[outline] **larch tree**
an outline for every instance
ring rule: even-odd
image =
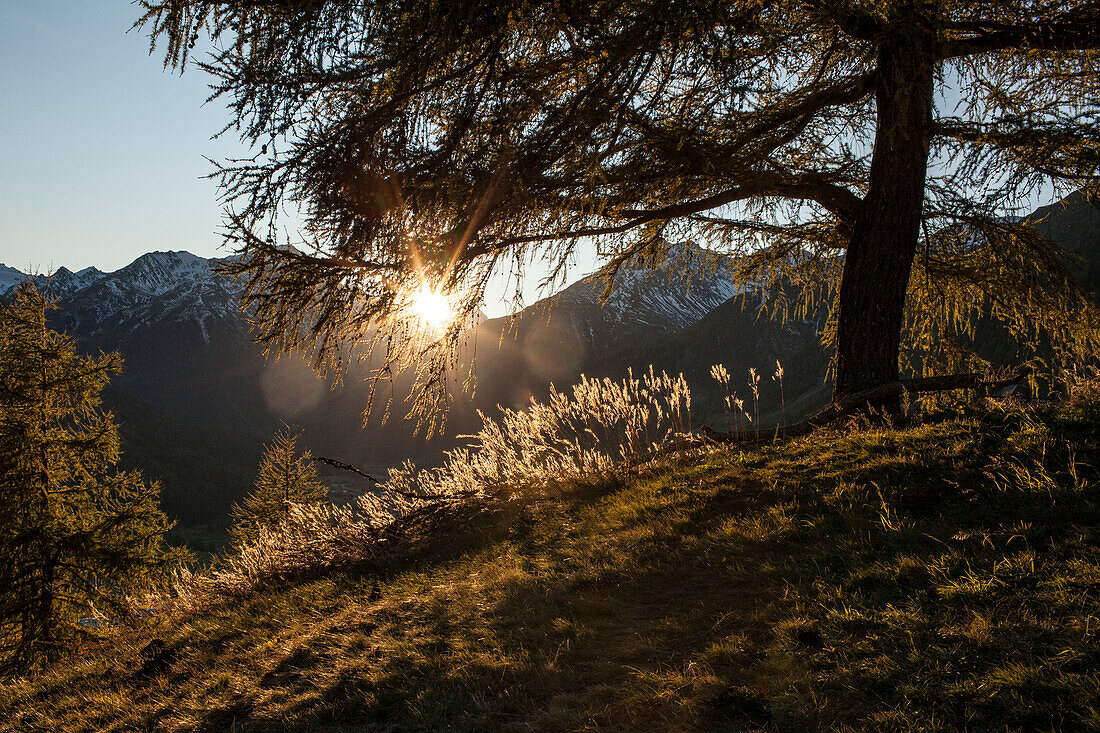
[[[835,343],[835,396],[842,399],[899,379],[900,369],[925,374],[964,362],[976,322],[997,322],[1024,341],[1050,343],[1065,361],[1096,353],[1096,313],[1067,272],[1066,257],[1016,215],[1040,195],[1097,190],[1100,5],[1096,0],[749,0],[488,2],[381,0],[144,0],[140,24],[166,52],[166,64],[182,71],[199,37],[211,37],[214,50],[198,65],[213,76],[213,96],[228,103],[235,129],[255,155],[218,166],[228,212],[228,237],[241,256],[228,269],[245,280],[262,341],[274,348],[315,348],[318,366],[342,367],[352,345],[386,350],[384,374],[417,364],[421,415],[430,415],[445,391],[444,366],[455,358],[462,319],[427,345],[408,337],[409,296],[426,286],[452,294],[465,316],[477,309],[493,268],[543,258],[552,279],[561,275],[579,241],[592,238],[607,257],[606,277],[638,252],[660,255],[669,242],[690,239],[736,255],[743,281],[795,283],[800,297],[771,305],[795,314],[825,302],[832,313],[823,337]],[[289,208],[300,214],[300,240],[287,241],[278,217]]]
[[[319,480],[317,468],[308,449],[299,454],[297,446],[299,435],[284,427],[266,448],[256,477],[254,490],[231,513],[235,523],[230,532],[237,543],[243,543],[255,539],[261,529],[273,529],[286,519],[295,504],[317,503],[327,498],[327,489]]]
[[[120,455],[118,430],[111,414],[102,409],[100,395],[112,375],[122,368],[118,354],[79,355],[72,337],[50,330],[45,321],[50,302],[29,282],[18,287],[0,310],[0,670],[18,673],[56,658],[79,641],[95,635],[98,624],[129,619],[133,597],[163,578],[188,555],[164,544],[164,533],[171,525],[158,506],[159,485],[146,483],[138,472],[116,469]]]

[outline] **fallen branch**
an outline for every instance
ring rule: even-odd
[[[312,460],[324,463],[338,469],[354,473],[371,481],[377,485],[381,485],[383,482],[373,476],[350,464],[331,458],[320,456],[315,456]]]
[[[913,394],[975,388],[996,389],[1020,383],[1031,373],[1030,367],[1023,366],[1005,378],[986,380],[982,374],[976,373],[909,379],[877,386],[843,398],[830,404],[813,416],[793,425],[780,427],[765,436],[761,436],[754,430],[719,432],[704,426],[701,432],[710,440],[722,443],[743,443],[772,441],[777,438],[799,437],[844,417],[863,407],[890,397],[900,396],[905,393]]]
[[[391,492],[409,499],[423,501],[435,504],[441,504],[450,499],[465,496],[472,492],[462,495],[457,494],[451,497],[445,497],[438,495],[425,494],[400,490],[395,488],[352,465],[332,458],[318,456],[313,458],[314,461],[325,463],[338,469],[354,473],[368,479],[385,491]]]
[[[637,455],[633,456],[621,463],[619,467],[627,470],[635,468],[662,457],[714,444],[715,441],[706,435],[694,434],[689,434],[674,441]]]

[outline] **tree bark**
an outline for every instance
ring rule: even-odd
[[[923,3],[908,4],[907,18],[893,24],[879,40],[876,89],[877,123],[868,190],[852,228],[843,271],[838,316],[835,399],[841,399],[899,379],[899,345],[904,316],[905,297],[919,236],[932,127],[936,37],[931,14],[919,11]],[[887,396],[872,407],[898,411],[898,396]]]

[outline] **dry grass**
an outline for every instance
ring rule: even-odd
[[[350,506],[316,504],[295,506],[284,524],[272,530],[261,530],[255,539],[241,544],[197,574],[185,569],[179,572],[170,597],[153,598],[152,605],[198,608],[223,596],[240,596],[281,581],[330,568],[387,556],[393,545],[424,529],[422,520],[457,509],[488,504],[521,490],[526,492],[578,483],[600,483],[611,479],[622,464],[657,450],[691,431],[691,393],[682,375],[674,377],[650,369],[638,379],[631,372],[624,381],[582,378],[568,393],[551,388],[549,399],[520,411],[502,408],[499,418],[482,417],[483,426],[467,447],[447,452],[442,467],[422,470],[410,463],[390,471],[387,483]]]

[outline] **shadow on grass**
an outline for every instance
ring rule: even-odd
[[[1100,727],[1100,656],[1094,638],[1100,627],[1100,514],[1096,502],[1097,433],[1085,423],[1036,425],[1004,417],[817,438],[789,445],[680,460],[616,485],[582,487],[557,497],[529,497],[506,503],[487,515],[460,518],[400,564],[347,571],[223,610],[177,634],[197,649],[149,692],[144,725],[210,730],[775,730],[1086,729]],[[290,646],[271,646],[274,637],[291,639]]]
[[[513,518],[509,536],[483,552],[521,571],[444,602],[423,601],[398,652],[348,674],[324,693],[302,730],[320,722],[334,729],[370,728],[403,730],[566,729],[808,729],[837,726],[863,729],[948,727],[1068,728],[1096,722],[1098,654],[1083,627],[1097,610],[1097,545],[1085,529],[1098,521],[1094,492],[1055,487],[1056,495],[1026,487],[998,488],[990,478],[990,445],[956,424],[909,435],[884,432],[840,442],[835,451],[808,444],[706,471],[683,467],[644,479],[608,496],[576,499]]]

